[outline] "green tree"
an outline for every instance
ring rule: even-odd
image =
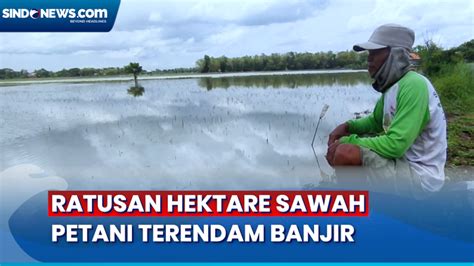
[[[443,49],[431,40],[426,40],[424,45],[420,45],[414,48],[415,52],[419,53],[422,60],[421,67],[424,73],[430,76],[437,73],[441,70],[442,65],[446,62],[442,59],[443,55]]]
[[[4,69],[0,69],[0,79],[4,79],[15,78],[16,76],[16,72],[13,70],[9,68],[2,68]]]
[[[131,62],[130,64],[124,67],[125,72],[128,73],[133,74],[134,78],[135,86],[136,88],[140,87],[138,85],[137,76],[143,71],[142,66],[139,65],[139,63],[135,63]]]
[[[201,72],[204,73],[208,73],[210,70],[211,59],[210,58],[208,55],[205,55],[202,64]]]
[[[210,59],[209,70],[208,72],[219,72],[220,70],[220,60],[219,58],[215,58],[211,57]]]
[[[36,70],[34,72],[35,76],[39,78],[43,78],[52,76],[51,75],[51,72],[44,69],[45,68],[40,68],[42,69]]]
[[[228,62],[227,57],[223,56],[219,59],[220,66],[220,70],[221,72],[225,72],[228,71]]]
[[[455,49],[457,49],[457,51],[461,52],[464,58],[467,62],[473,62],[474,60],[474,39],[464,43]]]

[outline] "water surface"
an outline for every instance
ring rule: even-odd
[[[1,87],[0,134],[1,170],[20,164],[32,164],[40,167],[48,175],[55,175],[65,179],[70,189],[297,189],[310,185],[317,185],[323,177],[332,173],[324,158],[328,133],[338,124],[354,117],[354,113],[372,109],[378,95],[371,87],[366,73],[306,73],[295,75],[277,74],[258,76],[196,77],[180,79],[142,80],[143,92],[130,91],[131,82],[65,83],[37,84]],[[310,145],[319,114],[324,104],[330,105],[328,113],[322,121],[316,137],[315,149],[321,168],[319,168]]]

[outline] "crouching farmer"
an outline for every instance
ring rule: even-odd
[[[419,191],[431,192],[440,190],[445,180],[444,169],[446,158],[447,143],[446,136],[446,120],[440,101],[434,88],[428,79],[410,69],[409,53],[414,43],[414,32],[408,28],[393,24],[387,24],[379,27],[374,31],[368,42],[354,45],[353,50],[358,51],[368,51],[368,70],[373,82],[372,87],[382,94],[377,102],[373,111],[368,117],[348,121],[335,128],[329,136],[327,153],[326,158],[331,166],[361,166],[368,171],[369,182],[388,182],[395,186],[402,182]]]

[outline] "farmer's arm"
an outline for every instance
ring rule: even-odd
[[[383,113],[383,95],[377,102],[375,106],[374,110],[369,116],[354,120],[347,121],[349,133],[354,134],[359,134],[378,133],[383,131],[382,123]]]
[[[383,130],[382,126],[383,106],[383,97],[381,97],[376,104],[373,112],[369,116],[355,120],[351,120],[341,124],[332,131],[329,136],[328,141],[328,147],[343,136],[347,136],[351,134],[357,134],[378,133]]]
[[[397,109],[392,122],[385,135],[362,138],[354,134],[340,139],[340,143],[352,144],[370,149],[384,157],[392,159],[402,157],[407,150],[414,142],[429,121],[429,110],[428,105],[429,97],[427,87],[423,80],[419,79],[412,80],[408,83],[401,83],[397,98]],[[364,126],[356,125],[356,129],[367,128]]]

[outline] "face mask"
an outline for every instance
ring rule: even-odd
[[[392,47],[390,51],[389,55],[384,63],[372,78],[374,79],[373,88],[377,91],[383,93],[405,75],[410,69],[409,52],[405,48],[397,47]]]

